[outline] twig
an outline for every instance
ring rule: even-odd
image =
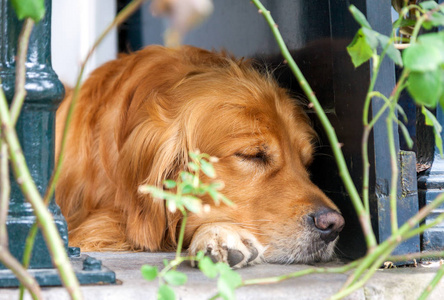
[[[0,262],[13,272],[23,286],[25,286],[29,291],[33,299],[41,299],[41,290],[35,279],[27,273],[25,268],[10,254],[8,244],[8,236],[6,224],[9,203],[10,189],[8,159],[7,145],[0,139],[0,192]]]
[[[26,96],[25,83],[26,73],[26,69],[25,65],[26,61],[29,42],[29,38],[33,27],[34,26],[34,22],[31,18],[27,18],[24,22],[18,41],[18,48],[16,64],[15,68],[16,72],[15,83],[15,88],[14,95],[10,109],[11,120],[13,125],[15,125],[17,121]]]

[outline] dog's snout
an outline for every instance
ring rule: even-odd
[[[320,238],[327,243],[329,243],[336,239],[336,238],[343,228],[345,223],[344,219],[341,214],[336,211],[328,209],[329,210],[322,210],[317,212],[312,216],[314,223],[315,228],[320,232]]]

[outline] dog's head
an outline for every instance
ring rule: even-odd
[[[152,74],[140,80],[139,85],[150,85],[149,93],[135,97],[140,89],[133,93],[123,116],[119,144],[123,185],[133,182],[161,185],[162,179],[175,179],[179,170],[186,167],[188,152],[198,149],[202,152],[219,158],[219,162],[214,165],[218,178],[225,183],[223,193],[237,205],[233,208],[225,205],[215,206],[209,197],[201,199],[212,207],[209,213],[198,215],[190,215],[186,230],[186,243],[190,241],[194,232],[203,224],[218,222],[230,222],[251,232],[265,248],[264,257],[269,262],[291,263],[330,259],[338,234],[344,225],[344,221],[337,208],[325,194],[311,182],[307,168],[312,160],[314,133],[302,108],[270,76],[256,71],[249,62],[236,61],[221,54],[216,54],[190,47],[185,47],[180,50],[169,50],[158,57],[151,53]],[[139,212],[134,214],[143,222],[159,229],[150,233],[152,239],[155,232],[160,240],[165,237],[165,223],[170,237],[174,240],[179,216],[164,212],[163,201],[145,199],[139,195]],[[164,217],[163,221],[154,221],[151,216],[143,217],[140,211],[155,210]],[[133,224],[140,222],[133,218]]]

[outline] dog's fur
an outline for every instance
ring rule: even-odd
[[[220,158],[215,167],[218,178],[225,183],[223,193],[236,204],[235,208],[224,205],[215,206],[209,197],[203,197],[203,202],[211,207],[210,212],[190,215],[186,226],[185,243],[192,255],[202,249],[220,261],[226,261],[232,249],[242,252],[240,266],[265,259],[270,262],[290,263],[329,259],[332,255],[335,243],[325,243],[307,219],[312,213],[327,208],[337,210],[334,204],[311,182],[306,169],[312,159],[314,133],[303,111],[284,89],[280,88],[270,75],[257,72],[248,61],[237,61],[225,55],[187,46],[175,50],[151,45],[145,49],[110,62],[97,69],[83,85],[68,136],[63,172],[56,190],[57,201],[68,222],[70,244],[86,250],[170,250],[175,247],[181,215],[167,211],[164,202],[138,192],[138,187],[143,184],[161,186],[164,179],[174,179],[187,164],[189,150],[198,150]],[[72,94],[68,93],[57,113],[57,145],[60,141]]]

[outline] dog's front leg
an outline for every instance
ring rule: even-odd
[[[215,262],[223,262],[228,264],[234,268],[239,268],[249,264],[260,263],[263,259],[263,253],[265,249],[250,232],[234,224],[219,222],[221,223],[209,223],[201,225],[194,234],[188,250],[190,255],[194,256],[197,252],[202,251]]]

